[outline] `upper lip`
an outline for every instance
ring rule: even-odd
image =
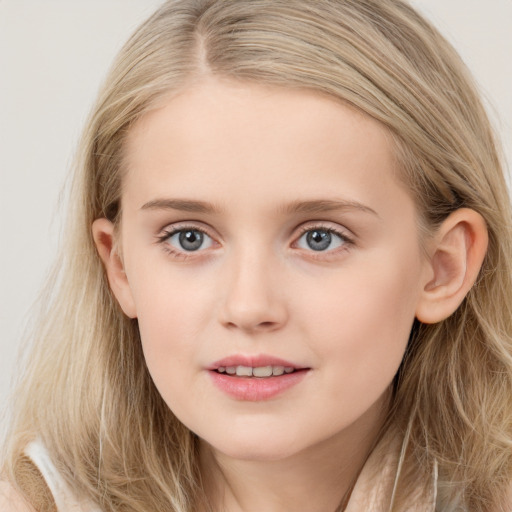
[[[220,367],[230,367],[243,366],[257,368],[257,367],[274,366],[280,366],[292,368],[296,370],[305,368],[305,367],[289,361],[280,358],[265,354],[255,355],[250,355],[236,354],[221,359],[213,363],[206,368],[209,370],[216,370]]]

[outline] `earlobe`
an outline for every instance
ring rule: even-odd
[[[459,306],[475,282],[477,278],[486,253],[488,244],[488,234],[486,225],[482,216],[474,210],[463,208],[452,213],[442,224],[433,238],[428,260],[429,276],[424,285],[416,312],[416,318],[423,323],[436,323],[443,320],[452,314]]]
[[[123,311],[129,318],[136,318],[136,309],[128,280],[124,268],[123,262],[116,247],[115,240],[114,226],[111,222],[104,218],[94,220],[92,227],[93,236],[97,250],[105,268],[111,289],[115,296]]]

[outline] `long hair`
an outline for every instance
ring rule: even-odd
[[[42,300],[40,315],[32,335],[24,372],[20,376],[6,452],[5,472],[16,482],[16,466],[28,441],[39,436],[64,477],[77,492],[97,502],[107,512],[161,510],[191,512],[203,498],[197,462],[197,439],[173,415],[155,388],[144,362],[136,321],[124,316],[112,295],[92,239],[91,224],[96,218],[120,219],[124,143],[132,123],[203,76],[214,75],[246,82],[309,90],[335,97],[379,121],[392,134],[398,171],[416,201],[422,230],[432,232],[452,211],[465,206],[482,214],[489,230],[489,248],[477,282],[452,317],[432,326],[416,322],[395,384],[390,420],[408,436],[411,455],[419,464],[437,462],[441,507],[454,503],[476,512],[498,506],[512,475],[512,253],[511,212],[496,142],[472,79],[451,45],[426,21],[403,0],[169,0],[137,30],[116,58],[85,129],[77,158],[62,249]],[[406,482],[396,488],[405,492]]]

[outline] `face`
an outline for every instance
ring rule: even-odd
[[[134,126],[128,140],[126,158],[128,166],[122,197],[121,245],[126,282],[117,293],[125,313],[138,318],[144,353],[151,376],[166,403],[182,422],[220,453],[239,458],[279,459],[353,432],[363,431],[379,420],[381,407],[404,354],[426,272],[421,253],[414,202],[398,179],[388,133],[377,122],[334,100],[309,92],[216,81],[212,79],[169,100],[163,107],[146,115]]]

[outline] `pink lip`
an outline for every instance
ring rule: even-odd
[[[271,356],[265,355],[252,356],[238,355],[233,355],[217,361],[208,367],[209,373],[215,386],[231,397],[241,401],[252,401],[254,402],[268,400],[284,392],[290,388],[300,383],[309,372],[310,368],[306,368],[285,360]],[[252,367],[275,366],[280,366],[294,368],[294,372],[277,376],[263,378],[253,377],[241,377],[229,375],[225,373],[220,373],[216,371],[219,367],[229,367],[232,366],[248,366]]]

